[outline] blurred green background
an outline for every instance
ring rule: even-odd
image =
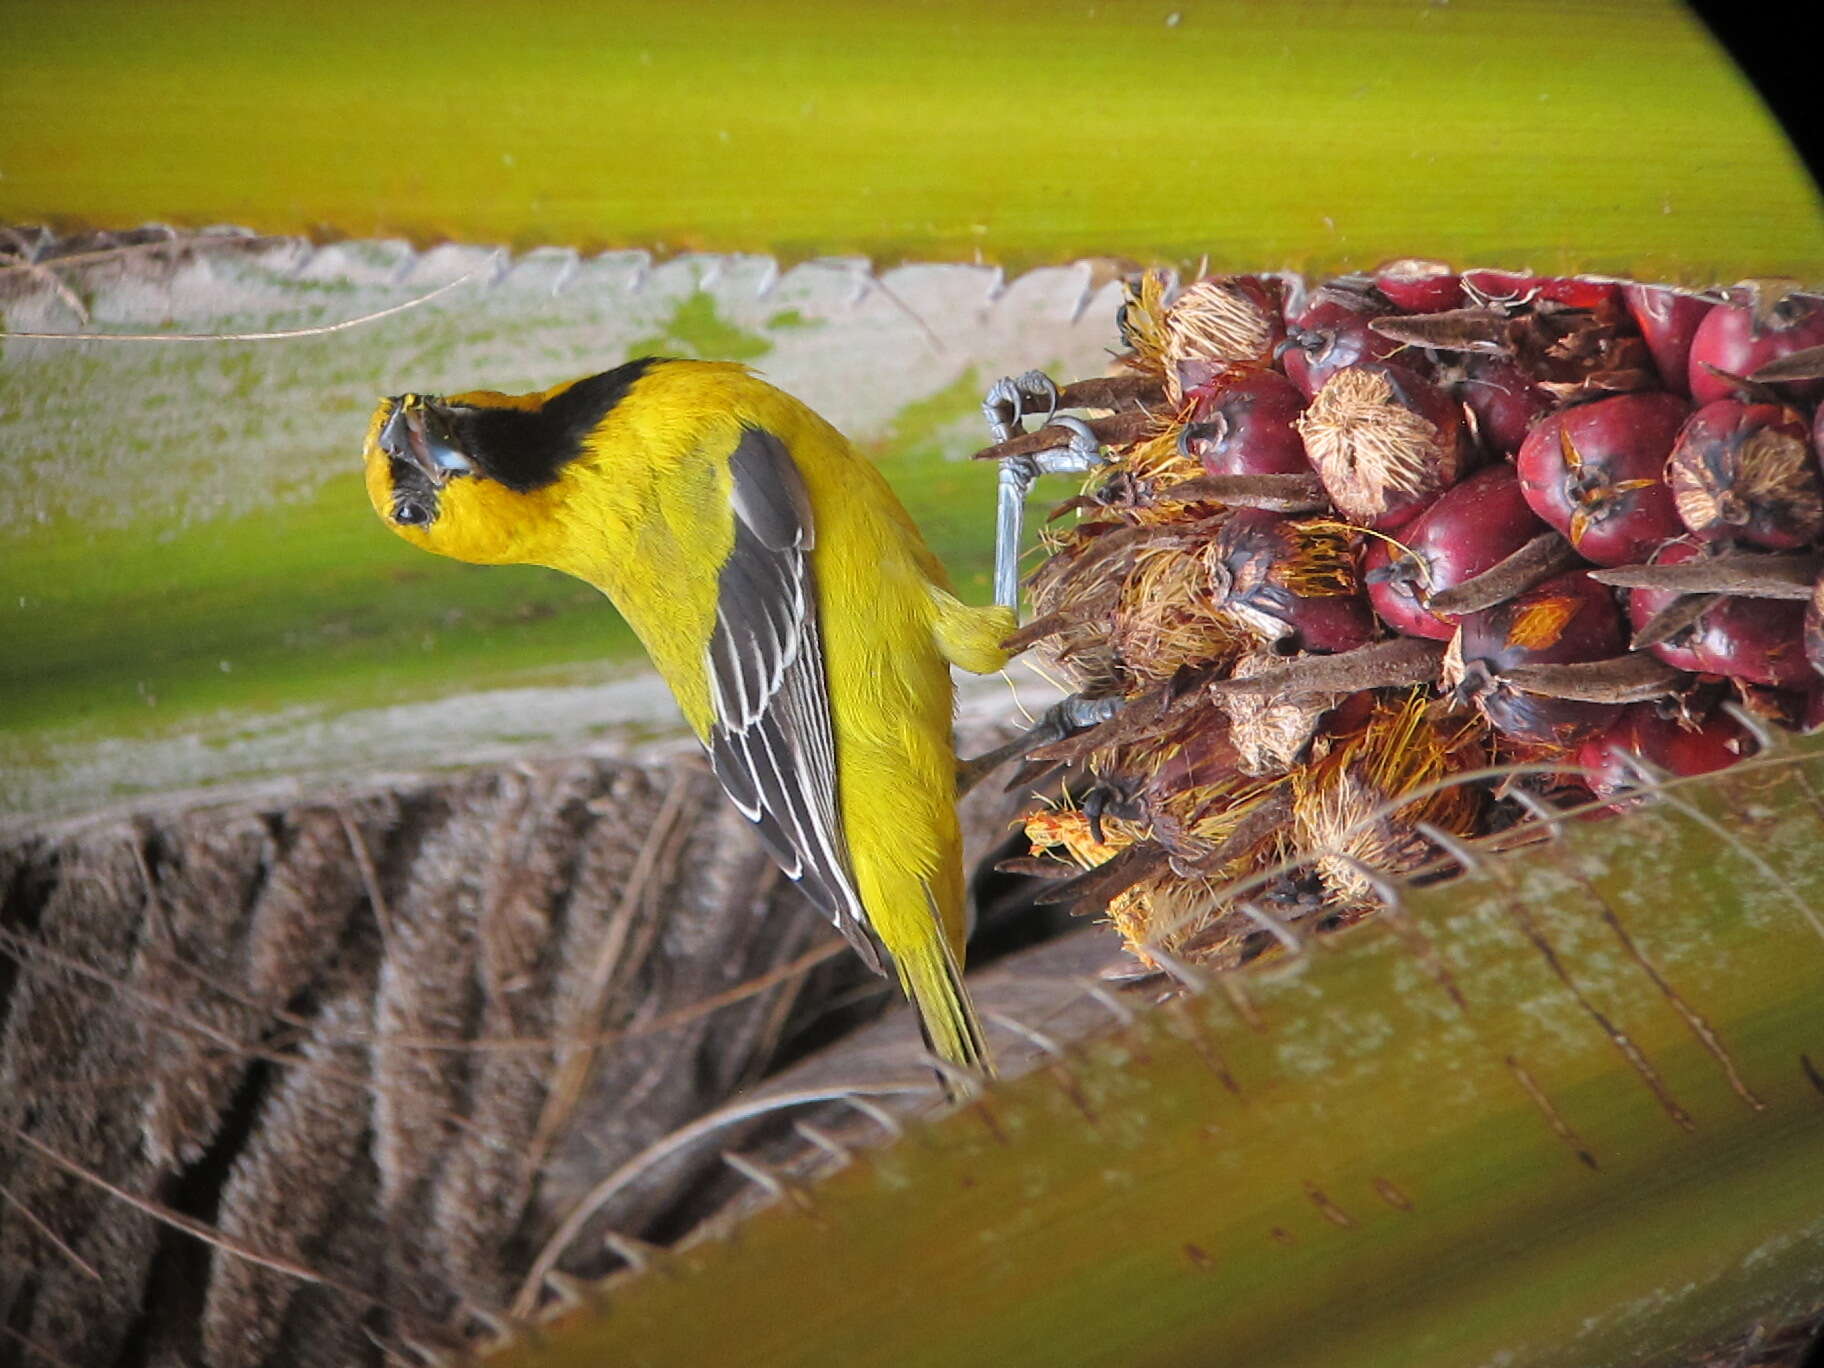
[[[1336,271],[1402,255],[1712,283],[1768,273],[1824,280],[1824,220],[1816,190],[1755,96],[1689,12],[1671,3],[1011,4],[834,5],[368,6],[332,0],[300,15],[215,3],[7,7],[0,68],[0,222],[62,231],[223,224],[306,240],[31,266],[40,238],[16,237],[0,270],[0,320],[8,331],[225,331],[324,324],[403,301],[474,270],[477,277],[425,308],[352,331],[295,341],[188,346],[6,341],[0,363],[0,810],[41,811],[225,779],[440,762],[516,747],[664,734],[672,723],[607,608],[581,587],[535,570],[484,571],[433,560],[386,536],[360,495],[353,460],[373,397],[408,388],[542,386],[649,350],[747,359],[821,409],[881,461],[972,598],[985,598],[992,473],[960,462],[979,441],[978,391],[1004,369],[1096,370],[1113,339],[1114,277],[1127,264]]]

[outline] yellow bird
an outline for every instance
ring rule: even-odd
[[[756,824],[771,854],[876,972],[885,972],[874,941],[884,947],[937,1055],[971,1070],[991,1067],[962,975],[965,916],[949,664],[982,674],[1002,668],[1014,619],[1008,609],[967,607],[951,594],[945,573],[881,474],[821,417],[737,364],[646,358],[535,394],[404,395],[382,401],[368,429],[364,458],[367,491],[381,519],[414,546],[469,562],[542,564],[600,588],[638,634],[734,803]]]

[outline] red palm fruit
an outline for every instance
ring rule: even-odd
[[[1376,273],[1374,285],[1397,309],[1409,313],[1435,313],[1458,308],[1465,302],[1465,294],[1459,274],[1446,263],[1435,260],[1408,258],[1385,263]]]
[[[1620,613],[1609,590],[1579,571],[1549,580],[1494,607],[1464,616],[1445,659],[1444,682],[1461,702],[1474,702],[1499,731],[1516,740],[1565,747],[1607,727],[1619,716],[1621,705],[1564,699],[1528,693],[1503,681],[1504,672],[1518,665],[1586,663],[1613,658],[1624,651]]]
[[[1683,596],[1677,590],[1635,589],[1627,592],[1628,619],[1633,632],[1638,633],[1659,613]],[[1693,633],[1688,629],[1648,647],[1654,656],[1677,669],[1703,673],[1705,666],[1690,639]],[[1650,564],[1679,564],[1702,555],[1705,545],[1696,537],[1686,536],[1663,544],[1650,557]]]
[[[1824,301],[1814,296],[1789,294],[1763,310],[1747,304],[1724,304],[1711,309],[1698,326],[1689,352],[1688,383],[1690,396],[1700,405],[1737,394],[1739,383],[1730,377],[1746,377],[1768,362],[1800,350],[1824,344]],[[1811,380],[1784,385],[1782,392],[1807,403],[1824,397],[1824,380]]]
[[[1805,546],[1824,531],[1824,484],[1808,440],[1808,425],[1795,409],[1723,399],[1704,405],[1686,420],[1667,464],[1667,476],[1680,518],[1690,531],[1706,539],[1737,538],[1768,549],[1785,550]]]
[[[1387,531],[1410,521],[1464,472],[1465,440],[1462,406],[1426,378],[1401,365],[1382,361],[1349,366],[1333,373],[1296,423],[1310,461],[1339,512],[1358,524]]]
[[[1230,514],[1204,554],[1210,587],[1217,611],[1248,629],[1281,655],[1300,650],[1318,653],[1349,651],[1374,639],[1377,633],[1372,613],[1360,593],[1350,534],[1325,519],[1300,521],[1263,510],[1242,509]]]
[[[1280,281],[1251,275],[1209,277],[1187,286],[1166,309],[1162,331],[1167,398],[1175,404],[1188,391],[1237,366],[1255,367],[1268,365],[1286,332],[1283,317],[1284,291]]]
[[[1597,565],[1612,566],[1640,562],[1653,547],[1684,530],[1663,474],[1668,456],[1690,408],[1684,400],[1662,391],[1624,393],[1550,415],[1531,429],[1515,462],[1527,501],[1539,517],[1567,536],[1580,554]]]
[[[1462,274],[1462,282],[1469,296],[1488,302],[1529,302],[1546,301],[1573,309],[1593,309],[1618,297],[1621,288],[1619,282],[1568,277],[1540,277],[1528,273],[1491,270],[1476,270]]]
[[[1366,554],[1364,579],[1372,606],[1384,622],[1403,634],[1441,640],[1453,637],[1457,618],[1437,615],[1424,606],[1429,595],[1454,586],[1497,565],[1545,529],[1527,506],[1513,468],[1503,463],[1477,472],[1449,489],[1400,534],[1401,550],[1377,539]]]
[[[1286,377],[1275,371],[1262,369],[1218,378],[1186,394],[1192,405],[1187,423],[1180,431],[1179,452],[1200,462],[1205,471],[1214,475],[1307,474],[1311,468],[1294,422],[1306,406],[1304,397]]]
[[[1606,730],[1584,742],[1575,761],[1585,772],[1581,777],[1598,796],[1607,797],[1640,784],[1640,776],[1623,761],[1623,755],[1636,756],[1677,777],[1709,773],[1732,765],[1754,746],[1747,732],[1728,714],[1718,711],[1702,724],[1688,726],[1676,718],[1665,717],[1651,702],[1625,707],[1621,717]]]
[[[1519,450],[1533,424],[1552,407],[1550,400],[1533,386],[1525,371],[1512,360],[1495,356],[1468,356],[1453,373],[1449,389],[1474,416],[1479,437],[1484,448],[1492,454],[1511,455]]]
[[[1726,676],[1752,684],[1783,689],[1808,688],[1817,677],[1807,661],[1804,636],[1805,603],[1797,601],[1722,595],[1695,623],[1647,649],[1662,661],[1679,669]],[[1636,632],[1680,596],[1676,591],[1635,589],[1628,592],[1628,618]],[[1663,545],[1652,557],[1652,564],[1677,564],[1706,555],[1706,543],[1688,535]]]
[[[1375,333],[1368,326],[1373,319],[1393,312],[1391,306],[1374,291],[1330,284],[1318,289],[1292,320],[1279,351],[1284,372],[1307,397],[1314,397],[1331,375],[1344,368],[1365,361],[1386,359],[1402,349],[1403,344]]]
[[[1630,313],[1649,348],[1665,389],[1681,395],[1689,395],[1689,355],[1698,327],[1714,306],[1713,301],[1665,287],[1631,284],[1624,287],[1623,295]]]

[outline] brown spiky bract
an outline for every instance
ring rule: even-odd
[[[1240,770],[1252,776],[1280,775],[1291,769],[1306,753],[1329,711],[1346,695],[1336,693],[1312,692],[1267,696],[1243,693],[1228,694],[1219,701],[1229,718],[1231,743],[1236,751]],[[1286,663],[1284,658],[1269,651],[1256,649],[1238,659],[1233,675],[1243,677]]]
[[[1207,363],[1217,370],[1234,365],[1259,365],[1269,360],[1280,322],[1273,300],[1255,281],[1221,277],[1196,281],[1181,292],[1166,311],[1163,324],[1164,367],[1163,377],[1168,401],[1176,408],[1183,401],[1183,377],[1179,367],[1185,363]]]
[[[1311,460],[1340,511],[1356,521],[1376,523],[1400,504],[1443,488],[1454,479],[1459,465],[1453,434],[1442,433],[1437,425],[1398,400],[1392,383],[1384,371],[1352,366],[1336,373],[1319,391],[1296,424]]]
[[[1802,438],[1774,427],[1758,428],[1741,443],[1721,471],[1709,471],[1694,463],[1671,462],[1667,477],[1681,521],[1694,531],[1726,530],[1749,523],[1757,509],[1777,509],[1780,523],[1797,531],[1796,541],[1814,538],[1824,527],[1824,507],[1813,452]]]

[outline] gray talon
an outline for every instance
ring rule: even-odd
[[[1055,383],[1044,372],[1033,370],[1016,377],[1002,377],[989,388],[983,400],[982,412],[996,442],[1001,443],[1024,431],[1024,419],[1040,404],[1045,405],[1045,423],[1049,423],[1056,414],[1059,392]]]
[[[1002,377],[989,388],[982,403],[982,413],[997,444],[1010,440],[1021,418],[1022,403],[1014,380],[1010,377]]]
[[[1045,473],[1084,473],[1102,464],[1100,439],[1085,421],[1071,416],[1051,418],[1055,425],[1065,428],[1072,434],[1069,446],[1061,451],[1040,453],[1038,458]]]
[[[1041,428],[1050,423],[1056,414],[1059,400],[1059,389],[1053,380],[1041,370],[1031,370],[1019,376],[1015,383],[1023,399],[1043,402],[1046,406],[1045,418],[1038,424]],[[1029,407],[1026,412],[1035,411]]]

